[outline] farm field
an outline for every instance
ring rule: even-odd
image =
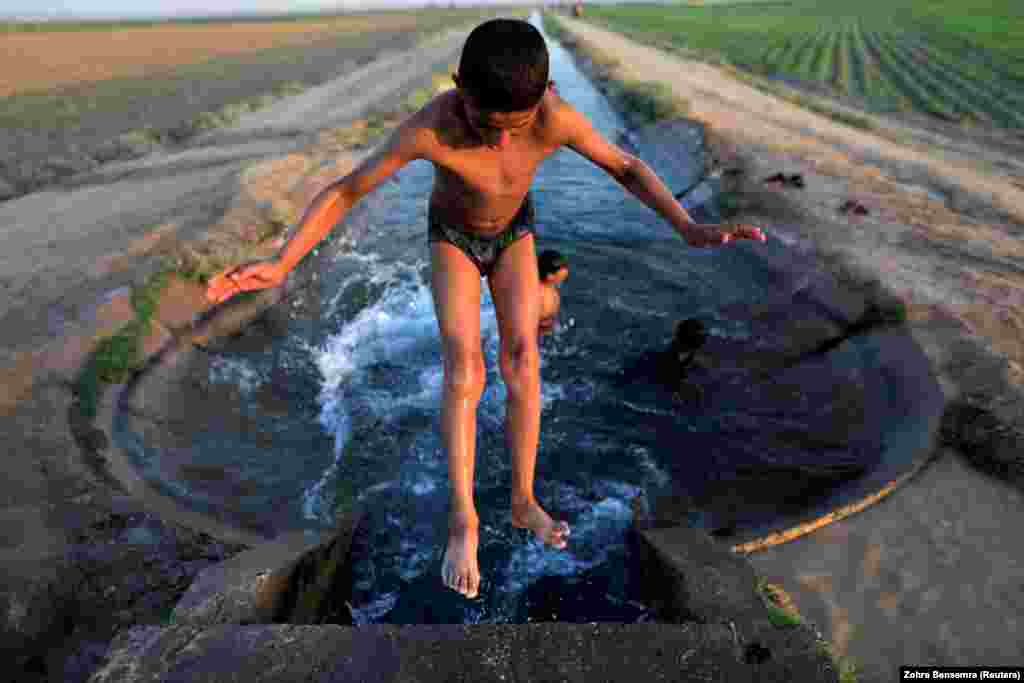
[[[236,22],[167,22],[155,25],[101,24],[57,25],[58,31],[0,32],[0,90],[0,200],[30,192],[107,161],[138,156],[154,143],[181,142],[204,127],[219,125],[239,112],[263,106],[277,98],[324,82],[358,68],[383,52],[409,49],[429,35],[476,22],[495,13],[492,9],[469,8],[452,10],[438,9],[270,21]],[[514,7],[502,11],[515,15]],[[119,138],[131,138],[122,146]]]
[[[770,78],[810,86],[822,92],[854,100],[868,111],[879,113],[898,111],[926,114],[947,121],[1008,128],[1024,128],[1024,16],[1011,0],[964,0],[914,0],[904,3],[863,0],[855,5],[839,0],[794,0],[790,2],[712,2],[671,5],[588,5],[587,18],[641,40],[665,43],[703,57],[724,60],[740,68]]]
[[[375,14],[269,21],[178,21],[161,23],[119,24],[82,23],[78,24],[56,24],[46,31],[47,24],[25,24],[19,32],[13,29],[16,24],[0,25],[0,56],[4,67],[0,73],[0,97],[44,91],[64,85],[151,74],[156,71],[205,62],[217,57],[248,54],[275,48],[305,46],[315,47],[324,41],[359,40],[367,34],[386,32],[409,32],[428,33],[454,22],[469,21],[483,13],[473,10],[439,10],[430,12],[385,12]]]

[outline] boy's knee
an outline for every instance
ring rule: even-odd
[[[479,397],[483,392],[486,380],[486,368],[482,353],[479,349],[475,350],[456,347],[450,347],[445,356],[444,377],[446,388],[453,393],[465,397]]]
[[[516,384],[534,378],[539,371],[539,353],[536,336],[519,335],[514,339],[503,345],[500,355],[500,367],[503,378],[508,385]]]

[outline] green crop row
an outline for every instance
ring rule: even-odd
[[[794,0],[786,4],[744,2],[695,5],[633,4],[588,6],[587,19],[638,38],[759,74],[831,85],[838,91],[861,99],[869,110],[884,111],[899,108],[928,113],[950,120],[979,120],[1011,128],[1024,126],[1024,15],[1008,0],[909,0],[897,4],[887,0],[860,0],[854,8],[845,0]],[[987,33],[981,29],[999,22],[998,31]]]

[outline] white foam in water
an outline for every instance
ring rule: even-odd
[[[378,302],[362,311],[336,334],[329,338],[323,348],[313,352],[322,377],[319,401],[321,406],[320,421],[324,428],[335,435],[335,460],[318,481],[304,493],[304,515],[316,519],[315,511],[324,509],[324,485],[331,481],[339,466],[338,460],[351,435],[351,404],[356,401],[365,402],[366,398],[376,399],[367,405],[375,415],[389,420],[401,415],[404,409],[419,408],[428,400],[436,402],[432,386],[423,387],[416,393],[393,397],[377,392],[370,396],[358,389],[361,371],[379,362],[398,362],[418,347],[436,342],[437,331],[430,288],[420,280],[418,266],[403,263],[383,264],[367,255],[362,259],[376,264],[371,280],[390,284]]]
[[[394,480],[388,480],[369,487],[365,489],[358,494],[358,499],[362,500],[380,492],[397,488],[399,484]]]
[[[331,317],[335,315],[337,311],[337,307],[339,302],[347,293],[348,288],[358,281],[365,278],[365,274],[361,272],[356,272],[345,279],[337,286],[337,290],[324,308],[326,312],[326,317]]]
[[[655,415],[670,416],[674,414],[673,412],[654,408],[637,405],[629,401],[623,400],[622,403],[630,409],[640,413],[652,414]]]
[[[532,536],[527,544],[514,549],[507,565],[505,585],[500,590],[518,594],[543,575],[573,576],[605,562],[610,551],[621,545],[624,533],[632,518],[632,511],[628,500],[640,493],[639,487],[619,482],[595,482],[595,493],[608,492],[604,498],[596,503],[581,499],[577,488],[564,484],[559,485],[557,508],[566,513],[575,513],[568,546],[564,550],[551,549]]]
[[[403,539],[400,544],[400,554],[397,560],[397,573],[404,581],[411,582],[428,570],[435,556],[434,549],[430,547],[424,548],[415,542]],[[422,538],[422,533],[416,536]]]
[[[419,372],[419,382],[424,391],[434,396],[440,397],[443,386],[443,369],[440,365],[426,366]]]
[[[654,484],[659,487],[665,486],[669,483],[670,479],[669,475],[655,463],[651,457],[651,453],[649,449],[640,445],[631,444],[627,450],[628,454],[636,459],[645,473]]]
[[[411,487],[413,494],[420,496],[431,493],[437,489],[438,485],[437,481],[428,477],[426,474],[421,473],[417,480]]]
[[[214,356],[211,361],[208,375],[210,382],[237,385],[244,395],[249,395],[265,380],[246,360],[229,357]]]
[[[561,384],[550,382],[542,382],[541,387],[541,392],[542,412],[549,410],[556,402],[565,398],[566,394],[565,389]]]
[[[609,298],[607,302],[610,308],[623,311],[643,317],[665,318],[671,316],[670,312],[637,307],[628,305],[621,297],[616,295]]]
[[[333,477],[339,466],[338,458],[351,431],[349,415],[340,412],[334,426],[335,444],[335,458],[319,480],[308,489],[303,492],[303,515],[305,519],[327,521],[330,502],[325,494],[325,486]]]

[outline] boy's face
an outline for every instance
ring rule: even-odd
[[[452,74],[452,78],[456,85],[458,94],[464,106],[469,124],[489,145],[505,138],[503,131],[508,131],[512,134],[520,130],[524,130],[534,122],[540,107],[540,103],[524,111],[506,112],[491,111],[480,108],[474,100],[473,96],[464,89],[457,74]]]

